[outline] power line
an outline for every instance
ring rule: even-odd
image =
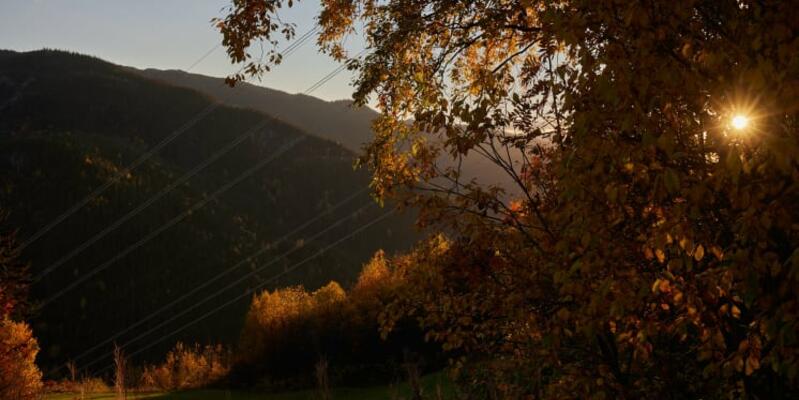
[[[97,273],[105,269],[113,263],[122,258],[134,250],[147,242],[159,234],[183,219],[194,210],[197,205],[185,213],[180,215],[149,235],[135,243],[111,259],[90,271],[87,275],[45,300],[41,307],[43,307]],[[333,77],[342,71],[345,68],[339,67],[306,89],[305,93],[310,93],[322,86]],[[188,294],[185,294],[178,299],[156,311],[156,314],[187,297],[198,290],[197,287]],[[227,271],[230,271],[247,261],[262,254],[267,248],[257,252]],[[115,335],[110,341],[144,322],[152,316],[148,316],[143,320],[128,328],[124,331]],[[314,28],[298,40],[303,41],[308,39],[314,32],[318,28]],[[94,350],[98,347],[109,342],[107,341],[92,348],[81,354],[78,358],[82,357]],[[289,235],[302,229],[318,218],[318,217],[297,228],[293,231]],[[206,286],[222,276],[218,276],[210,281],[201,285],[199,289]],[[326,232],[344,221],[341,220],[322,232]],[[345,201],[348,201],[361,193],[363,189]],[[295,49],[298,47],[291,47],[286,51]],[[216,192],[212,197],[214,197],[220,193]],[[359,56],[365,52],[365,50],[358,54]],[[247,274],[244,279],[251,275]],[[241,280],[235,282],[240,284]],[[225,287],[223,291],[230,287]],[[204,201],[202,205],[208,202]]]
[[[143,245],[156,236],[170,227],[184,219],[191,213],[191,209],[166,223],[158,229],[116,255],[109,260],[93,269],[89,273],[53,295],[48,297],[39,307],[43,308],[51,302],[73,288],[82,283],[95,274],[105,269],[112,264],[125,256],[134,250]],[[334,70],[335,74],[331,73],[327,75],[309,87],[305,92],[310,93],[320,87],[319,82],[325,83],[331,79],[331,74],[335,75],[343,70],[339,67]],[[254,171],[244,173],[250,174]],[[244,179],[240,176],[239,178]]]
[[[125,342],[121,347],[125,347],[142,338],[202,305],[253,276],[292,254],[302,247],[295,247],[276,257],[266,264],[251,271],[208,296],[175,314],[153,327],[131,339]],[[368,207],[371,202],[365,204],[350,215],[340,219],[331,225],[311,236],[308,240],[313,241],[336,228]],[[87,368],[108,356],[108,353],[83,366]]]
[[[116,333],[106,340],[97,344],[91,348],[85,351],[72,360],[76,362],[100,347],[110,343],[126,333],[139,326],[195,293],[222,278],[242,266],[258,257],[273,247],[280,244],[309,226],[317,222],[333,211],[347,204],[366,191],[366,187],[352,194],[336,204],[311,218],[301,225],[284,235],[276,241],[268,243],[260,249],[232,267],[224,270],[220,273],[184,294],[141,319],[135,323]]]
[[[237,264],[233,267],[220,274],[184,295],[157,310],[138,322],[117,333],[105,341],[85,351],[73,360],[77,360],[89,354],[99,347],[112,341],[120,336],[145,322],[154,316],[160,313],[199,290],[207,286],[231,271],[234,270],[244,263],[262,254],[269,247],[264,247],[259,251]],[[309,93],[320,87],[332,77],[344,69],[339,67],[309,87],[305,92]],[[317,220],[322,216],[320,215],[302,225],[280,239],[277,243],[279,243],[287,237],[303,229]],[[359,191],[348,198],[344,202],[332,207],[334,209],[351,200],[367,189],[365,188]],[[298,40],[305,40],[314,32],[311,31]]]
[[[207,115],[217,107],[218,103],[212,103],[182,126],[124,168],[102,185],[94,190],[88,195],[31,236],[22,243],[19,248],[21,251],[40,238],[56,226],[78,211],[110,187],[143,163],[179,136],[184,133],[196,123]]]
[[[308,257],[264,281],[254,287],[247,290],[242,294],[235,297],[187,323],[143,347],[128,355],[128,357],[133,357],[168,338],[169,337],[178,333],[210,316],[244,297],[248,296],[260,288],[271,283],[286,274],[295,270],[315,258],[366,229],[383,220],[395,212],[391,210],[344,236],[338,240],[320,250],[312,256]],[[110,366],[98,371],[102,372],[110,367]],[[107,353],[103,358],[108,357]],[[96,363],[96,360],[91,363]],[[91,364],[87,364],[87,367]]]
[[[288,46],[281,54],[283,58],[285,58],[290,55],[300,47],[304,44],[304,42],[318,32],[320,28],[317,24],[312,29],[308,31],[300,37],[294,40],[291,45]]]
[[[148,242],[203,207],[209,202],[243,180],[299,143],[307,138],[303,136],[292,141],[281,148],[271,156],[259,162],[219,189],[210,196],[196,203],[190,208],[172,219],[154,231],[144,237],[110,259],[94,268],[83,276],[66,287],[45,299],[39,307],[43,308],[64,294],[116,262]]]
[[[199,64],[203,61],[213,53],[220,47],[221,47],[221,43],[219,43],[214,46],[188,67],[185,71],[189,71]]]
[[[325,84],[329,81],[334,77],[347,68],[347,63],[341,65],[324,77],[322,78],[310,87],[304,92],[306,95],[309,94]],[[367,49],[364,49],[355,56],[355,58],[359,57],[365,53]]]
[[[140,213],[154,203],[176,188],[185,183],[208,166],[226,154],[242,142],[264,127],[269,122],[265,120],[236,138],[225,146],[217,151],[173,182],[165,187],[138,206],[81,244],[36,275],[33,282],[38,282],[45,276],[70,260],[118,228],[126,222]]]
[[[177,138],[218,107],[222,105],[223,101],[218,101],[210,104],[187,122],[149,150],[143,154],[104,183],[57,217],[37,231],[20,244],[19,251],[23,250],[68,218],[73,215],[121,179],[126,176],[133,170],[151,158],[151,157]],[[294,51],[318,30],[318,26],[315,26],[305,34],[301,36],[301,41],[289,47],[290,51],[289,54]],[[188,72],[211,54],[220,45],[216,45],[189,66],[185,71]]]

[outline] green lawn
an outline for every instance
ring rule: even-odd
[[[279,393],[268,393],[216,390],[195,390],[191,391],[166,393],[154,393],[129,395],[127,399],[176,400],[308,400],[314,400],[318,397],[314,391],[302,391]],[[395,399],[410,399],[410,394],[407,385],[403,384],[396,387],[382,386],[362,388],[337,388],[332,390],[333,399],[374,400]],[[444,399],[454,399],[454,390],[449,380],[441,374],[432,374],[423,378],[424,391],[427,399],[436,399],[436,386],[440,384]],[[68,400],[79,399],[79,395],[71,394],[53,394],[45,396],[45,400]],[[114,400],[114,393],[103,393],[99,394],[86,395],[85,400]]]

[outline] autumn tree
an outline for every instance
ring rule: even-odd
[[[238,348],[238,355],[232,373],[232,379],[238,383],[257,384],[278,388],[303,386],[312,375],[311,368],[318,360],[319,333],[326,330],[324,325],[332,320],[316,308],[316,299],[302,287],[289,287],[270,291],[265,291],[255,296],[247,313]],[[327,288],[319,289],[323,294],[321,304],[323,309],[332,310],[343,293],[336,283],[331,283]],[[311,316],[319,318],[315,321]]]
[[[178,342],[173,349],[169,351],[161,364],[145,366],[139,383],[142,388],[156,388],[162,390],[181,390],[201,388],[217,384],[225,378],[229,371],[231,358],[229,352],[222,345],[208,345],[202,346],[198,344],[188,345]]]
[[[39,349],[38,343],[33,335],[29,326],[20,320],[25,314],[27,306],[26,299],[28,283],[27,267],[18,261],[18,247],[13,234],[9,233],[0,234],[0,398],[7,399],[33,399],[38,398],[41,387],[41,373],[35,364],[35,359]]]
[[[477,388],[489,396],[507,398],[709,398],[729,397],[786,398],[797,395],[799,372],[799,298],[799,228],[799,138],[796,99],[799,92],[799,7],[797,1],[697,0],[658,2],[585,0],[543,1],[324,0],[318,17],[320,49],[356,70],[354,101],[376,105],[382,114],[374,123],[374,139],[359,162],[373,172],[372,188],[379,199],[390,198],[420,209],[420,224],[444,232],[404,260],[419,284],[395,303],[395,315],[415,314],[434,338],[466,352],[468,365],[485,367]],[[250,57],[249,46],[293,36],[293,26],[275,17],[283,0],[235,0],[226,16],[216,21],[231,60],[249,65],[243,74],[260,74],[281,60],[276,46],[261,60]],[[483,157],[514,184],[500,187],[462,178],[459,166],[468,157]],[[342,43],[352,34],[363,34],[368,47],[363,55],[347,54]]]
[[[402,274],[388,269],[388,259],[380,251],[364,267],[354,287],[347,292],[335,281],[309,293],[303,287],[291,287],[262,292],[254,297],[246,317],[238,348],[238,356],[232,371],[232,379],[235,383],[254,384],[273,387],[307,387],[312,385],[311,378],[316,375],[317,385],[324,386],[320,379],[327,384],[356,384],[385,383],[396,379],[405,373],[400,369],[407,352],[426,362],[418,370],[431,367],[441,368],[440,346],[424,342],[423,335],[415,321],[400,318],[389,332],[384,328],[381,336],[380,316],[391,302],[400,295]]]

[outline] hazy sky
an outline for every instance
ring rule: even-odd
[[[22,51],[50,48],[69,50],[96,56],[114,63],[142,68],[186,69],[222,40],[221,36],[211,27],[210,18],[221,15],[222,9],[230,0],[0,0],[0,48]],[[295,93],[303,91],[339,65],[326,56],[318,53],[310,39],[279,66],[263,78],[261,85]],[[298,36],[312,28],[320,0],[303,0],[280,14],[284,21],[296,23]],[[221,47],[190,71],[206,75],[223,76],[238,69],[227,60]],[[351,76],[347,70],[311,94],[329,100],[349,98],[352,90],[349,86]],[[357,46],[363,42],[354,38],[346,43],[360,51]]]

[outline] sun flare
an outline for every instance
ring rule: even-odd
[[[732,117],[731,123],[732,127],[737,130],[742,130],[748,127],[750,121],[748,117],[744,115],[739,114]]]

